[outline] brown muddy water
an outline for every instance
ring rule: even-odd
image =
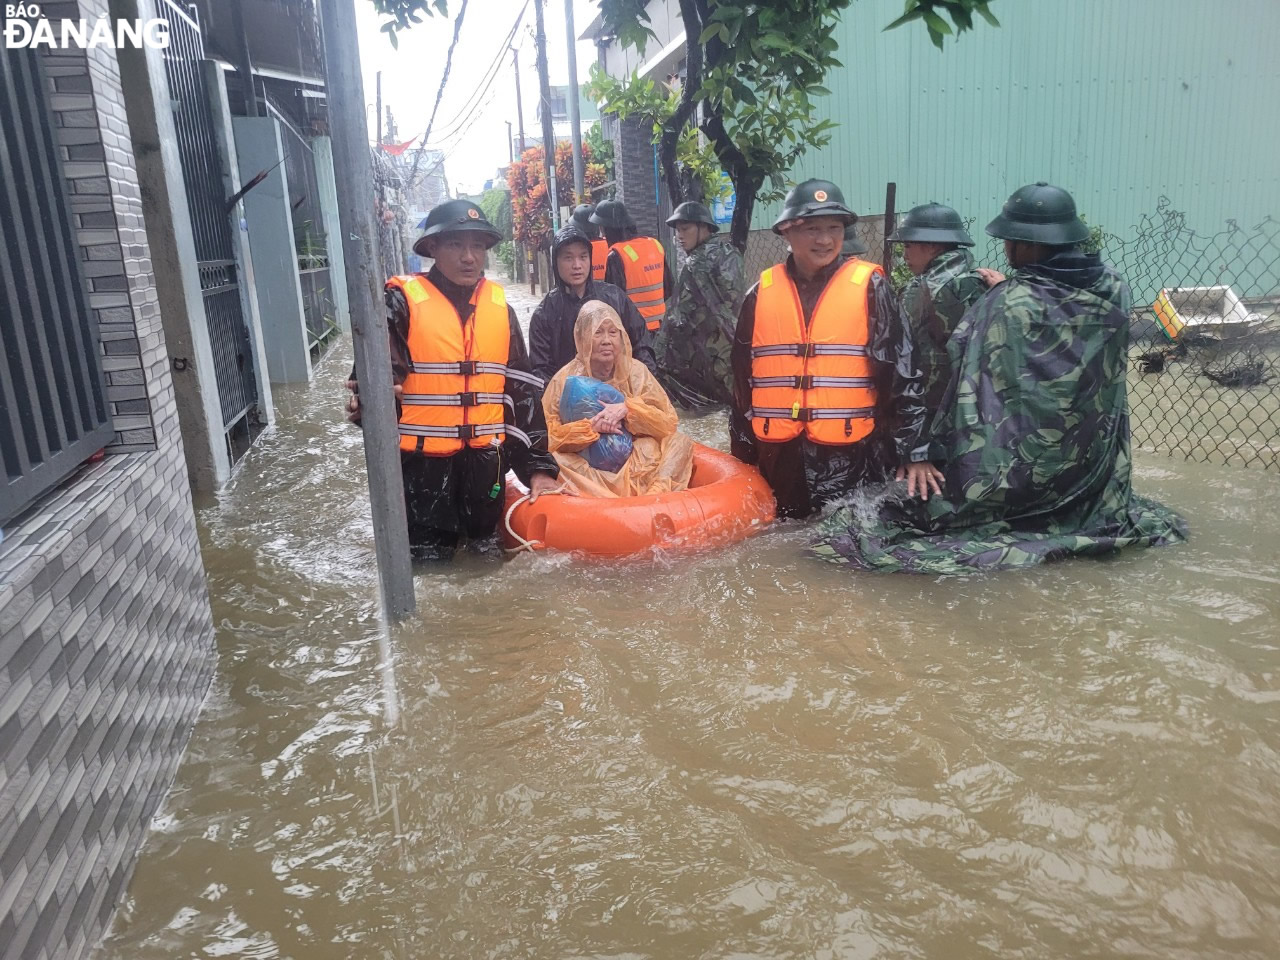
[[[252,452],[228,490],[200,513],[221,660],[215,685],[100,958],[496,958],[806,958],[1277,957],[1280,949],[1280,481],[1275,474],[1139,457],[1138,486],[1185,511],[1194,529],[1191,544],[990,577],[943,580],[852,573],[802,556],[809,528],[792,524],[716,554],[644,564],[591,565],[556,555],[505,561],[471,555],[417,580],[421,617],[380,643],[361,439],[339,416],[346,355],[325,361],[312,388],[278,392],[281,426]],[[689,432],[722,445],[723,417],[692,422]],[[389,729],[387,690],[393,680],[399,724]]]

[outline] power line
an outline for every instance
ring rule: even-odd
[[[429,146],[427,140],[432,128],[440,101],[439,93],[427,130],[419,147],[415,152],[414,163],[405,182],[410,186],[414,185],[418,177],[418,170],[424,151],[441,151],[441,157],[421,177],[425,178],[431,176],[454,153],[469,130],[484,114],[496,95],[496,91],[491,92],[508,49],[518,30],[528,7],[528,0],[525,0],[500,47],[496,56],[486,71],[483,82],[479,84],[456,115],[445,124],[449,129],[439,135],[436,146]],[[455,44],[458,31],[455,26]],[[482,105],[478,102],[487,96]],[[446,63],[446,77],[449,68]],[[442,91],[445,78],[442,78]]]
[[[442,151],[442,156],[423,174],[424,178],[430,176],[449,159],[465,139],[465,135],[474,124],[483,117],[485,112],[491,104],[496,96],[496,90],[474,114],[470,117],[470,121],[465,128],[460,131],[458,136],[446,151]]]
[[[424,147],[428,139],[450,74],[453,55],[458,42],[467,7],[468,0],[462,0],[458,15],[455,21],[453,37],[447,52],[446,60],[432,113],[422,140]],[[416,174],[422,151],[418,151],[407,181],[412,183]]]
[[[497,55],[487,70],[482,81],[467,101],[450,120],[443,125],[447,128],[445,132],[438,135],[438,142],[446,141],[455,134],[459,126],[468,120],[475,104],[489,91],[497,77],[509,46],[519,28],[520,23],[527,8],[527,0],[519,13]]]

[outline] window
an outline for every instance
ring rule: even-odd
[[[96,325],[90,311],[54,136],[54,120],[42,93],[46,88],[37,53],[23,49],[0,49],[0,523],[7,522],[43,493],[55,486],[113,438],[100,363]]]

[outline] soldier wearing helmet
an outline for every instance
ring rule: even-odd
[[[792,251],[786,261],[764,271],[743,302],[733,344],[734,395],[731,413],[731,450],[741,461],[757,464],[776,494],[780,516],[805,517],[846,496],[863,483],[882,481],[894,467],[902,467],[910,495],[936,493],[938,475],[917,449],[924,423],[919,374],[914,365],[911,340],[881,266],[841,255],[847,227],[857,221],[836,184],[823,180],[808,180],[790,190],[774,230],[786,239]]]
[[[815,551],[824,558],[878,570],[908,570],[932,574],[1026,566],[1073,554],[1109,553],[1121,547],[1180,542],[1186,535],[1182,519],[1159,504],[1133,495],[1126,380],[1131,298],[1127,283],[1095,253],[1084,253],[1078,245],[1090,235],[1067,191],[1041,181],[1015,190],[986,231],[1003,241],[1013,273],[979,298],[962,317],[949,343],[954,369],[942,406],[932,424],[929,452],[945,473],[946,495],[921,504],[883,504],[876,515],[844,510],[831,518]]]
[[[547,450],[547,430],[541,404],[542,382],[531,371],[523,335],[502,287],[483,277],[486,251],[500,241],[501,234],[471,201],[455,199],[436,206],[428,215],[423,235],[414,246],[414,252],[435,262],[428,273],[391,277],[385,289],[410,545],[415,559],[449,559],[462,538],[484,547],[491,542],[504,505],[504,477],[509,467],[530,489],[531,500],[557,489],[558,466]],[[348,418],[360,422],[359,396],[353,370]]]
[[[591,279],[598,282],[604,280],[607,259],[609,252],[609,244],[600,234],[599,228],[591,219],[596,207],[590,204],[580,204],[574,208],[570,220],[590,240],[591,254]]]
[[[856,225],[851,223],[845,228],[844,239],[840,255],[846,259],[860,257],[868,252],[868,248],[858,235]]]
[[[660,329],[665,315],[665,304],[672,291],[673,284],[664,249],[658,239],[641,235],[632,216],[621,200],[606,200],[599,203],[590,217],[590,222],[603,230],[609,249],[606,261],[604,280],[626,291],[644,319],[648,332],[655,333]]]
[[[738,313],[745,291],[742,255],[727,237],[719,236],[719,227],[708,208],[700,202],[691,201],[680,204],[667,220],[686,255],[680,269],[668,315],[657,336],[654,349],[658,357],[659,378],[673,400],[689,408],[729,403],[732,395],[731,346]]]
[[[914,276],[902,292],[901,301],[906,321],[911,330],[922,378],[924,402],[930,419],[938,409],[950,375],[947,342],[963,314],[988,288],[976,267],[970,248],[974,245],[958,213],[950,207],[935,202],[911,208],[888,239],[902,243],[905,262]]]

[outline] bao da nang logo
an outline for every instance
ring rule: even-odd
[[[167,49],[170,42],[169,25],[165,19],[131,20],[103,17],[95,20],[51,19],[43,15],[38,4],[4,4],[4,46],[8,49],[38,48],[59,49],[87,49],[101,46]]]

